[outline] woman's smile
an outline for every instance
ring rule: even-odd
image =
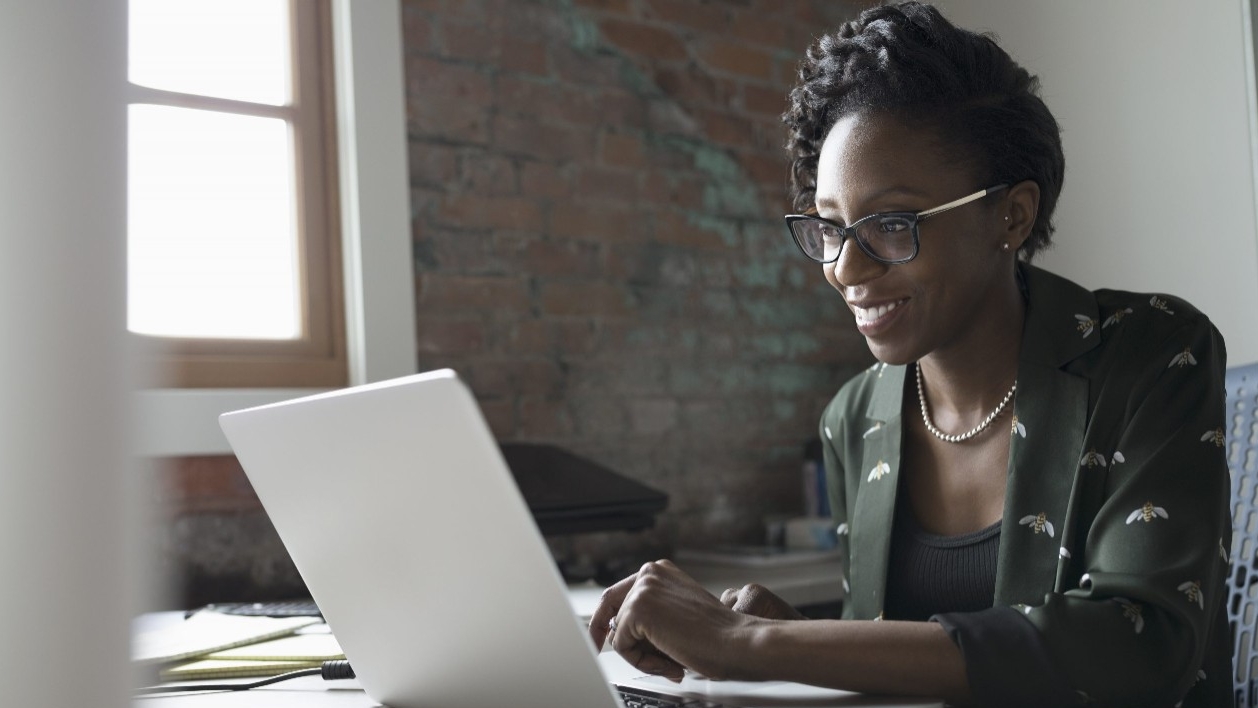
[[[901,313],[901,306],[908,302],[909,298],[903,298],[895,300],[879,302],[867,301],[863,303],[849,302],[849,306],[855,316],[858,331],[864,336],[869,337],[882,333],[891,326]]]

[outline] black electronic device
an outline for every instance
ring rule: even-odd
[[[617,473],[599,464],[552,445],[520,443],[507,443],[500,446],[506,461],[541,533],[551,536],[601,531],[640,530],[654,525],[655,515],[667,507],[668,497],[665,493]]]

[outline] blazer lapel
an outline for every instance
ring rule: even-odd
[[[1009,433],[1012,437],[995,594],[995,604],[1039,604],[1054,587],[1059,565],[1064,559],[1060,549],[1070,546],[1066,537],[1072,527],[1067,517],[1086,430],[1089,399],[1088,379],[1062,370],[1066,364],[1095,347],[1100,341],[1100,325],[1094,295],[1073,283],[1030,266],[1023,266],[1023,274],[1030,295],[1018,369],[1018,388]]]
[[[879,378],[868,409],[859,484],[850,529],[851,536],[849,566],[853,578],[861,578],[860,583],[851,583],[854,593],[849,597],[855,619],[871,619],[880,617],[883,609],[890,542],[899,477],[901,452],[901,411],[906,367],[880,365],[876,374]]]

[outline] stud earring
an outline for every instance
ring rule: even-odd
[[[1005,222],[1009,222],[1010,221],[1010,217],[1009,216],[1005,216],[1004,219]]]
[[[1009,252],[1011,248],[1010,242],[1002,242],[1000,248],[1002,252]]]

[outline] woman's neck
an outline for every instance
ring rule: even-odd
[[[1008,282],[992,300],[990,306],[975,314],[973,326],[968,334],[921,358],[918,363],[931,409],[937,416],[965,421],[976,415],[980,418],[992,410],[1005,396],[1016,379],[1026,308],[1026,303],[1016,279],[1010,278]]]

